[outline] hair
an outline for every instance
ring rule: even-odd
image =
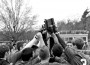
[[[29,61],[30,58],[33,57],[33,49],[31,48],[25,48],[22,52],[21,59],[24,61]]]
[[[47,47],[43,47],[45,48],[40,49],[39,56],[41,60],[47,60],[45,59],[49,58],[49,49]]]
[[[5,53],[9,51],[9,47],[6,45],[0,45],[0,58],[4,58],[5,54]]]
[[[84,40],[81,38],[75,38],[72,42],[72,44],[77,46],[77,49],[82,49],[84,44]]]
[[[16,46],[19,51],[20,51],[20,47],[23,47],[24,42],[17,42],[17,45]]]
[[[52,49],[53,55],[56,56],[60,57],[62,55],[63,51],[62,47],[60,45],[56,44],[55,43]]]

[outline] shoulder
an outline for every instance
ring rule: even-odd
[[[90,56],[83,53],[80,53],[80,54],[82,57],[82,59],[85,59],[87,64],[88,65],[90,65]]]
[[[13,54],[12,54],[11,58],[11,62],[14,63],[15,63],[19,60],[21,56],[21,52],[17,52]]]
[[[0,65],[9,65],[9,62],[5,60],[1,59],[0,60]]]
[[[87,59],[90,59],[90,56],[85,54],[81,52],[78,53],[78,54]]]

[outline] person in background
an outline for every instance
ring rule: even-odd
[[[10,61],[7,60],[7,58],[9,54],[10,49],[9,48],[7,45],[0,45],[0,65],[11,65],[13,64],[8,62]]]
[[[67,43],[68,48],[69,47],[73,47],[73,44],[71,43]]]
[[[10,51],[10,53],[13,48],[13,45],[8,43],[7,45],[9,46]]]
[[[42,36],[41,32],[39,32],[35,35],[38,37],[36,37],[39,41],[39,43],[35,45],[38,47],[35,51],[34,49],[34,53],[33,57],[37,56],[36,57],[36,59],[35,57],[33,64],[41,63],[42,64],[50,62],[49,61],[50,56],[49,49],[45,44]],[[33,46],[32,48],[34,48]]]
[[[13,63],[13,65],[15,65],[17,61],[19,61],[21,58],[23,50],[24,50],[29,47],[30,49],[31,45],[39,43],[38,42],[38,40],[34,37],[24,48],[19,51],[15,52],[17,53],[12,54],[11,63]]]
[[[57,36],[55,35],[52,29],[52,26],[48,31],[48,32],[51,36],[53,39],[51,40],[55,41],[50,44],[54,43],[54,45],[53,45],[51,50],[54,57],[51,57],[49,61],[50,62],[56,62],[60,63],[64,64],[68,64],[70,63],[66,62],[65,59],[61,57],[61,56],[63,52],[63,48],[58,40]],[[64,61],[65,61],[65,63],[63,63]]]
[[[29,52],[27,52],[27,51],[29,48],[32,48],[33,50],[31,54],[33,53],[35,55],[33,55],[33,58],[36,55],[37,57],[39,53],[39,52],[36,53],[36,51],[38,51],[44,47],[45,47],[45,45],[43,40],[42,35],[39,31],[30,42],[26,44],[26,46],[23,48],[21,50],[15,53],[14,53],[14,55],[12,56],[12,61],[11,62],[15,65],[17,61],[19,61],[20,59],[22,60],[25,61],[25,60],[23,60],[23,57],[28,56],[28,55],[26,55],[26,52],[25,55],[23,55],[25,50],[28,54]],[[39,48],[35,51],[35,49],[32,48],[33,45],[37,46]],[[32,58],[32,56],[31,57],[28,57],[29,59]],[[40,42],[40,45],[37,44]],[[48,48],[47,48],[48,49]],[[27,49],[27,50],[26,49]]]
[[[90,57],[88,55],[88,58],[85,54],[81,53],[78,53],[78,50],[82,50],[83,45],[84,45],[83,41],[79,40],[75,41],[75,43],[73,43],[74,47],[68,47],[64,41],[65,40],[62,40],[61,36],[60,38],[60,33],[57,32],[57,29],[54,25],[53,27],[49,29],[53,30],[53,36],[56,36],[58,40],[60,45],[63,47],[65,56],[66,56],[68,62],[72,65],[90,65],[89,60],[90,62]]]
[[[59,59],[56,58],[60,58],[63,52],[63,47],[62,49],[61,44],[60,46],[58,40],[55,40],[55,37],[50,37],[50,49],[51,55],[49,61],[50,63],[55,62],[56,62],[60,63]]]
[[[12,57],[12,53],[13,45],[8,43],[7,45],[9,48],[10,49],[9,54],[7,58],[7,59],[10,63]]]
[[[26,46],[27,42],[25,43],[23,43],[23,48]]]
[[[23,48],[24,42],[20,42],[20,41],[16,43],[16,47],[18,51],[22,50]]]
[[[32,64],[39,65],[48,65],[49,64],[50,54],[49,49],[46,48],[48,47],[42,47],[44,48],[40,49],[38,57],[34,59],[34,63]]]

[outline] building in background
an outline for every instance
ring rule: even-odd
[[[85,42],[88,44],[88,35],[89,31],[85,30],[62,30],[61,32],[60,30],[60,35],[66,43],[70,42],[69,43],[75,38],[82,38],[84,41]]]

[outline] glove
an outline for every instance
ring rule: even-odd
[[[56,33],[57,32],[57,28],[54,24],[53,26],[53,32]]]

